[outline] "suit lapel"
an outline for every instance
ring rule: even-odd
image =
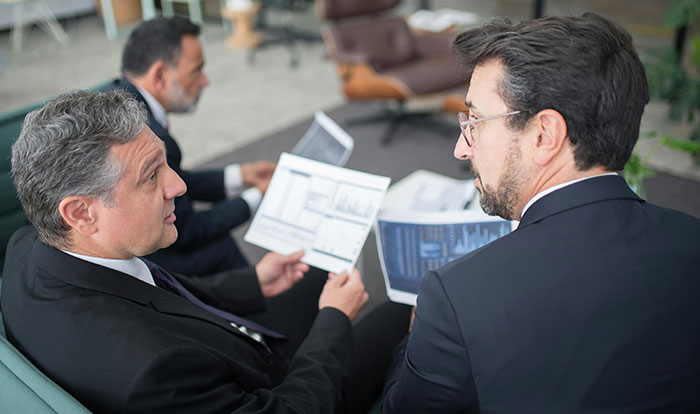
[[[181,317],[195,318],[215,325],[252,343],[259,344],[233,327],[225,320],[192,303],[186,299],[164,289],[151,285],[118,271],[79,259],[54,248],[45,245],[36,239],[34,244],[36,264],[41,270],[66,283],[81,288],[121,297],[140,304],[146,306],[150,303],[156,311],[165,314]]]
[[[519,225],[519,229],[540,221],[545,218],[561,212],[588,204],[611,199],[630,199],[644,202],[629,187],[623,178],[619,176],[603,176],[585,180],[565,187],[549,194],[536,201],[526,212]]]

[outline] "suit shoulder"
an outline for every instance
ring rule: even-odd
[[[465,269],[470,269],[466,274],[473,275],[484,273],[492,275],[494,271],[502,269],[505,266],[511,266],[522,246],[524,242],[523,237],[525,232],[514,231],[479,248],[449,263],[436,271],[436,274],[443,280],[455,277],[463,278],[465,274]]]
[[[31,225],[27,225],[20,228],[15,231],[10,238],[8,244],[8,249],[18,244],[31,243],[38,239],[38,234],[35,228]]]

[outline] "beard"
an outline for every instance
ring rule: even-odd
[[[521,152],[516,142],[511,145],[497,188],[486,185],[480,178],[481,187],[477,186],[480,196],[480,205],[482,209],[486,214],[494,216],[499,216],[507,220],[513,220],[520,215],[516,215],[515,209],[519,199],[519,190],[526,177],[520,163],[521,157]],[[472,170],[475,176],[479,178],[481,177],[472,162]]]
[[[189,96],[180,82],[176,78],[172,84],[167,100],[167,104],[168,112],[177,113],[188,113],[194,111],[201,95],[201,89],[194,98]]]

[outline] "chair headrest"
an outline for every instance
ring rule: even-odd
[[[401,0],[316,0],[316,7],[319,17],[330,20],[336,20],[388,10],[396,6]]]

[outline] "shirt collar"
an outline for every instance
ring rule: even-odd
[[[548,188],[538,193],[530,199],[523,209],[520,217],[522,218],[529,207],[537,201],[543,197],[555,191],[578,182],[597,177],[613,175],[617,175],[617,173],[605,173],[577,179],[559,184]]]
[[[136,87],[143,97],[151,111],[155,120],[165,129],[169,128],[168,127],[167,111],[165,109],[151,94],[144,89],[140,87],[136,86]]]
[[[138,258],[134,257],[130,259],[109,259],[90,256],[80,254],[64,250],[61,250],[65,253],[85,261],[98,265],[109,268],[128,275],[151,285],[155,286],[155,284],[151,273],[146,264]]]

